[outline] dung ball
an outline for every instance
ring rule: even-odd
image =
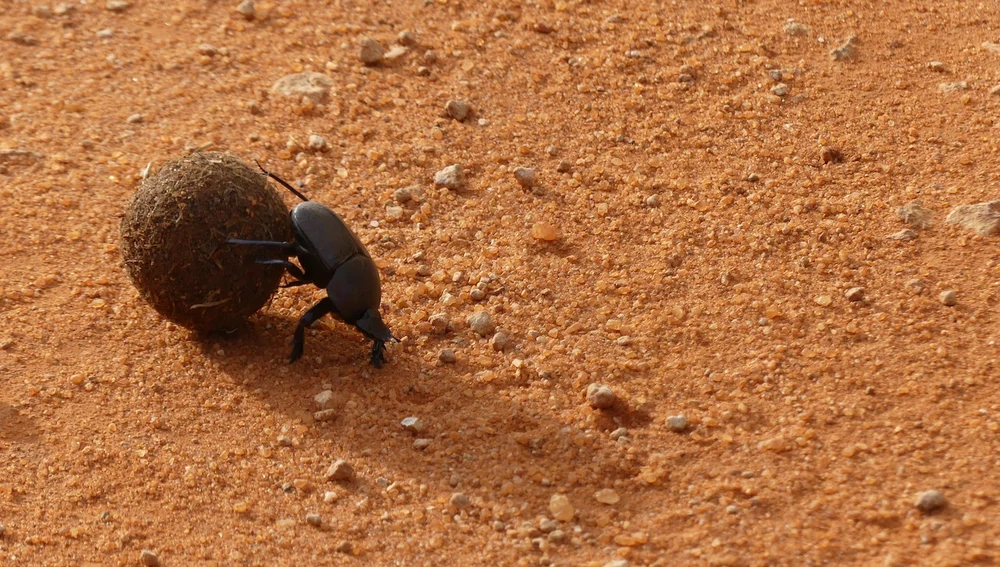
[[[164,317],[182,326],[204,332],[234,329],[244,320],[263,306],[278,287],[284,270],[283,266],[256,264],[256,258],[277,257],[273,249],[226,243],[229,238],[289,242],[292,237],[287,207],[265,177],[232,155],[215,152],[199,152],[166,162],[156,173],[146,179],[130,201],[120,225],[121,251],[126,272],[143,299]]]

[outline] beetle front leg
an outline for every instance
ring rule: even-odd
[[[335,310],[332,301],[328,298],[324,298],[305,313],[300,319],[296,328],[293,339],[293,348],[289,358],[289,363],[293,363],[302,356],[304,349],[304,330],[309,327],[317,320]]]
[[[281,265],[297,280],[281,286],[282,287],[294,287],[313,283],[306,276],[300,268],[287,260],[276,259],[262,260],[258,259],[254,263],[264,265]]]
[[[370,361],[371,359],[371,364],[377,368],[380,368],[385,361],[384,350],[385,352],[385,342],[380,340],[375,340],[372,347]]]

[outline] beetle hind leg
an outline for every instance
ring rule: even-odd
[[[333,311],[334,307],[332,301],[328,298],[324,298],[305,313],[300,319],[296,328],[292,342],[293,346],[292,351],[289,357],[289,363],[292,363],[301,358],[304,350],[304,335],[305,329],[309,327],[317,320]]]

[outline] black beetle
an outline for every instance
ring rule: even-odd
[[[297,361],[303,355],[305,330],[321,317],[331,313],[356,328],[374,342],[371,352],[371,363],[378,369],[384,361],[385,342],[397,341],[383,321],[378,310],[381,299],[380,277],[377,267],[363,244],[340,217],[330,209],[312,201],[281,178],[257,164],[266,176],[278,182],[303,201],[291,210],[290,219],[294,235],[293,242],[284,242],[229,239],[228,243],[234,244],[275,247],[285,256],[280,259],[258,259],[256,263],[282,265],[296,280],[283,287],[313,284],[327,292],[327,296],[307,311],[299,320],[294,336],[289,362]],[[298,258],[301,268],[288,260],[291,255]]]

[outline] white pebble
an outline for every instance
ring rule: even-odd
[[[685,431],[689,425],[688,419],[682,413],[681,415],[669,416],[667,419],[667,427],[672,431],[678,433]]]
[[[446,167],[436,173],[434,179],[434,185],[443,186],[451,190],[456,190],[461,189],[464,183],[462,167],[457,164],[453,164]]]
[[[255,6],[253,0],[243,0],[236,8],[237,12],[245,18],[245,19],[250,20],[254,19],[255,15]]]
[[[946,505],[946,500],[943,494],[937,490],[931,490],[920,493],[915,501],[914,506],[923,513],[930,513],[942,508]]]
[[[308,141],[308,148],[315,150],[320,150],[326,147],[326,143],[325,139],[321,136],[314,134],[309,136]]]
[[[948,306],[955,306],[957,303],[957,292],[954,290],[947,290],[940,293],[939,300],[943,305]]]
[[[330,409],[332,403],[333,403],[335,396],[334,392],[331,390],[324,390],[314,396],[314,399],[319,409],[322,410]]]
[[[594,409],[607,409],[613,406],[617,399],[616,395],[608,386],[596,383],[592,383],[587,387],[586,396],[589,403]]]

